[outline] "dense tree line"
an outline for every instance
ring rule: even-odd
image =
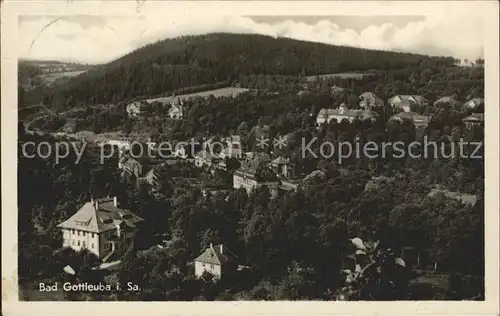
[[[74,107],[83,104],[101,104],[112,103],[142,95],[158,95],[183,87],[217,83],[223,81],[237,79],[241,76],[260,74],[299,76],[351,71],[366,71],[374,69],[396,69],[416,67],[426,62],[450,65],[454,63],[453,58],[433,58],[415,54],[378,51],[306,42],[283,38],[275,38],[259,35],[215,34],[198,36],[184,37],[165,40],[150,44],[108,64],[94,67],[84,74],[70,80],[62,86],[42,92],[44,103],[57,109]],[[25,94],[39,94],[40,90]]]

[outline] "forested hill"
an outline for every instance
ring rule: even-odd
[[[453,64],[453,58],[433,58],[421,55],[370,50],[357,48],[338,46],[259,35],[250,35],[215,33],[201,36],[189,36],[159,41],[136,50],[121,58],[107,64],[93,68],[83,75],[73,78],[55,90],[47,91],[40,94],[47,105],[64,108],[85,104],[112,103],[138,96],[147,96],[159,94],[183,87],[214,83],[224,81],[233,82],[241,76],[256,74],[291,75],[308,75],[352,71],[366,71],[376,69],[397,69],[418,67],[425,60],[446,64]]]

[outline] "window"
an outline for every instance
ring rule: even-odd
[[[79,232],[78,230],[77,235],[80,236],[80,231]]]
[[[75,231],[76,230],[72,229],[72,234],[75,235]]]
[[[93,232],[91,236],[92,236],[93,239],[94,237],[94,233]]]
[[[86,233],[85,232],[84,230],[82,233],[82,234],[84,237]]]
[[[214,264],[211,264],[210,267],[212,269],[214,269]]]
[[[74,247],[75,243],[75,240],[72,240],[72,244]]]
[[[86,247],[86,243],[84,240],[82,243],[82,247],[86,248],[84,247]]]
[[[80,246],[80,241],[79,242],[78,240],[77,245]]]
[[[92,243],[91,246],[92,249],[94,249],[94,243]]]

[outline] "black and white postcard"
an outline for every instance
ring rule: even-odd
[[[319,314],[498,314],[499,196],[498,2],[494,1],[371,1],[270,2],[248,1],[4,1],[2,7],[2,294],[6,315],[63,314],[224,314],[314,315]]]

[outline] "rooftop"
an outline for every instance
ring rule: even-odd
[[[463,119],[463,121],[469,121],[484,122],[484,114],[482,113],[472,113],[471,115]]]
[[[220,265],[234,258],[237,258],[235,254],[231,252],[221,244],[213,246],[211,243],[204,252],[197,257],[194,261],[210,264],[216,264]]]
[[[72,216],[67,220],[59,224],[58,227],[63,228],[80,230],[90,232],[98,233],[113,229],[116,229],[116,225],[120,225],[122,223],[131,228],[135,228],[135,224],[136,224],[144,220],[129,210],[121,208],[115,198],[103,198],[101,199],[96,199],[86,203]]]

